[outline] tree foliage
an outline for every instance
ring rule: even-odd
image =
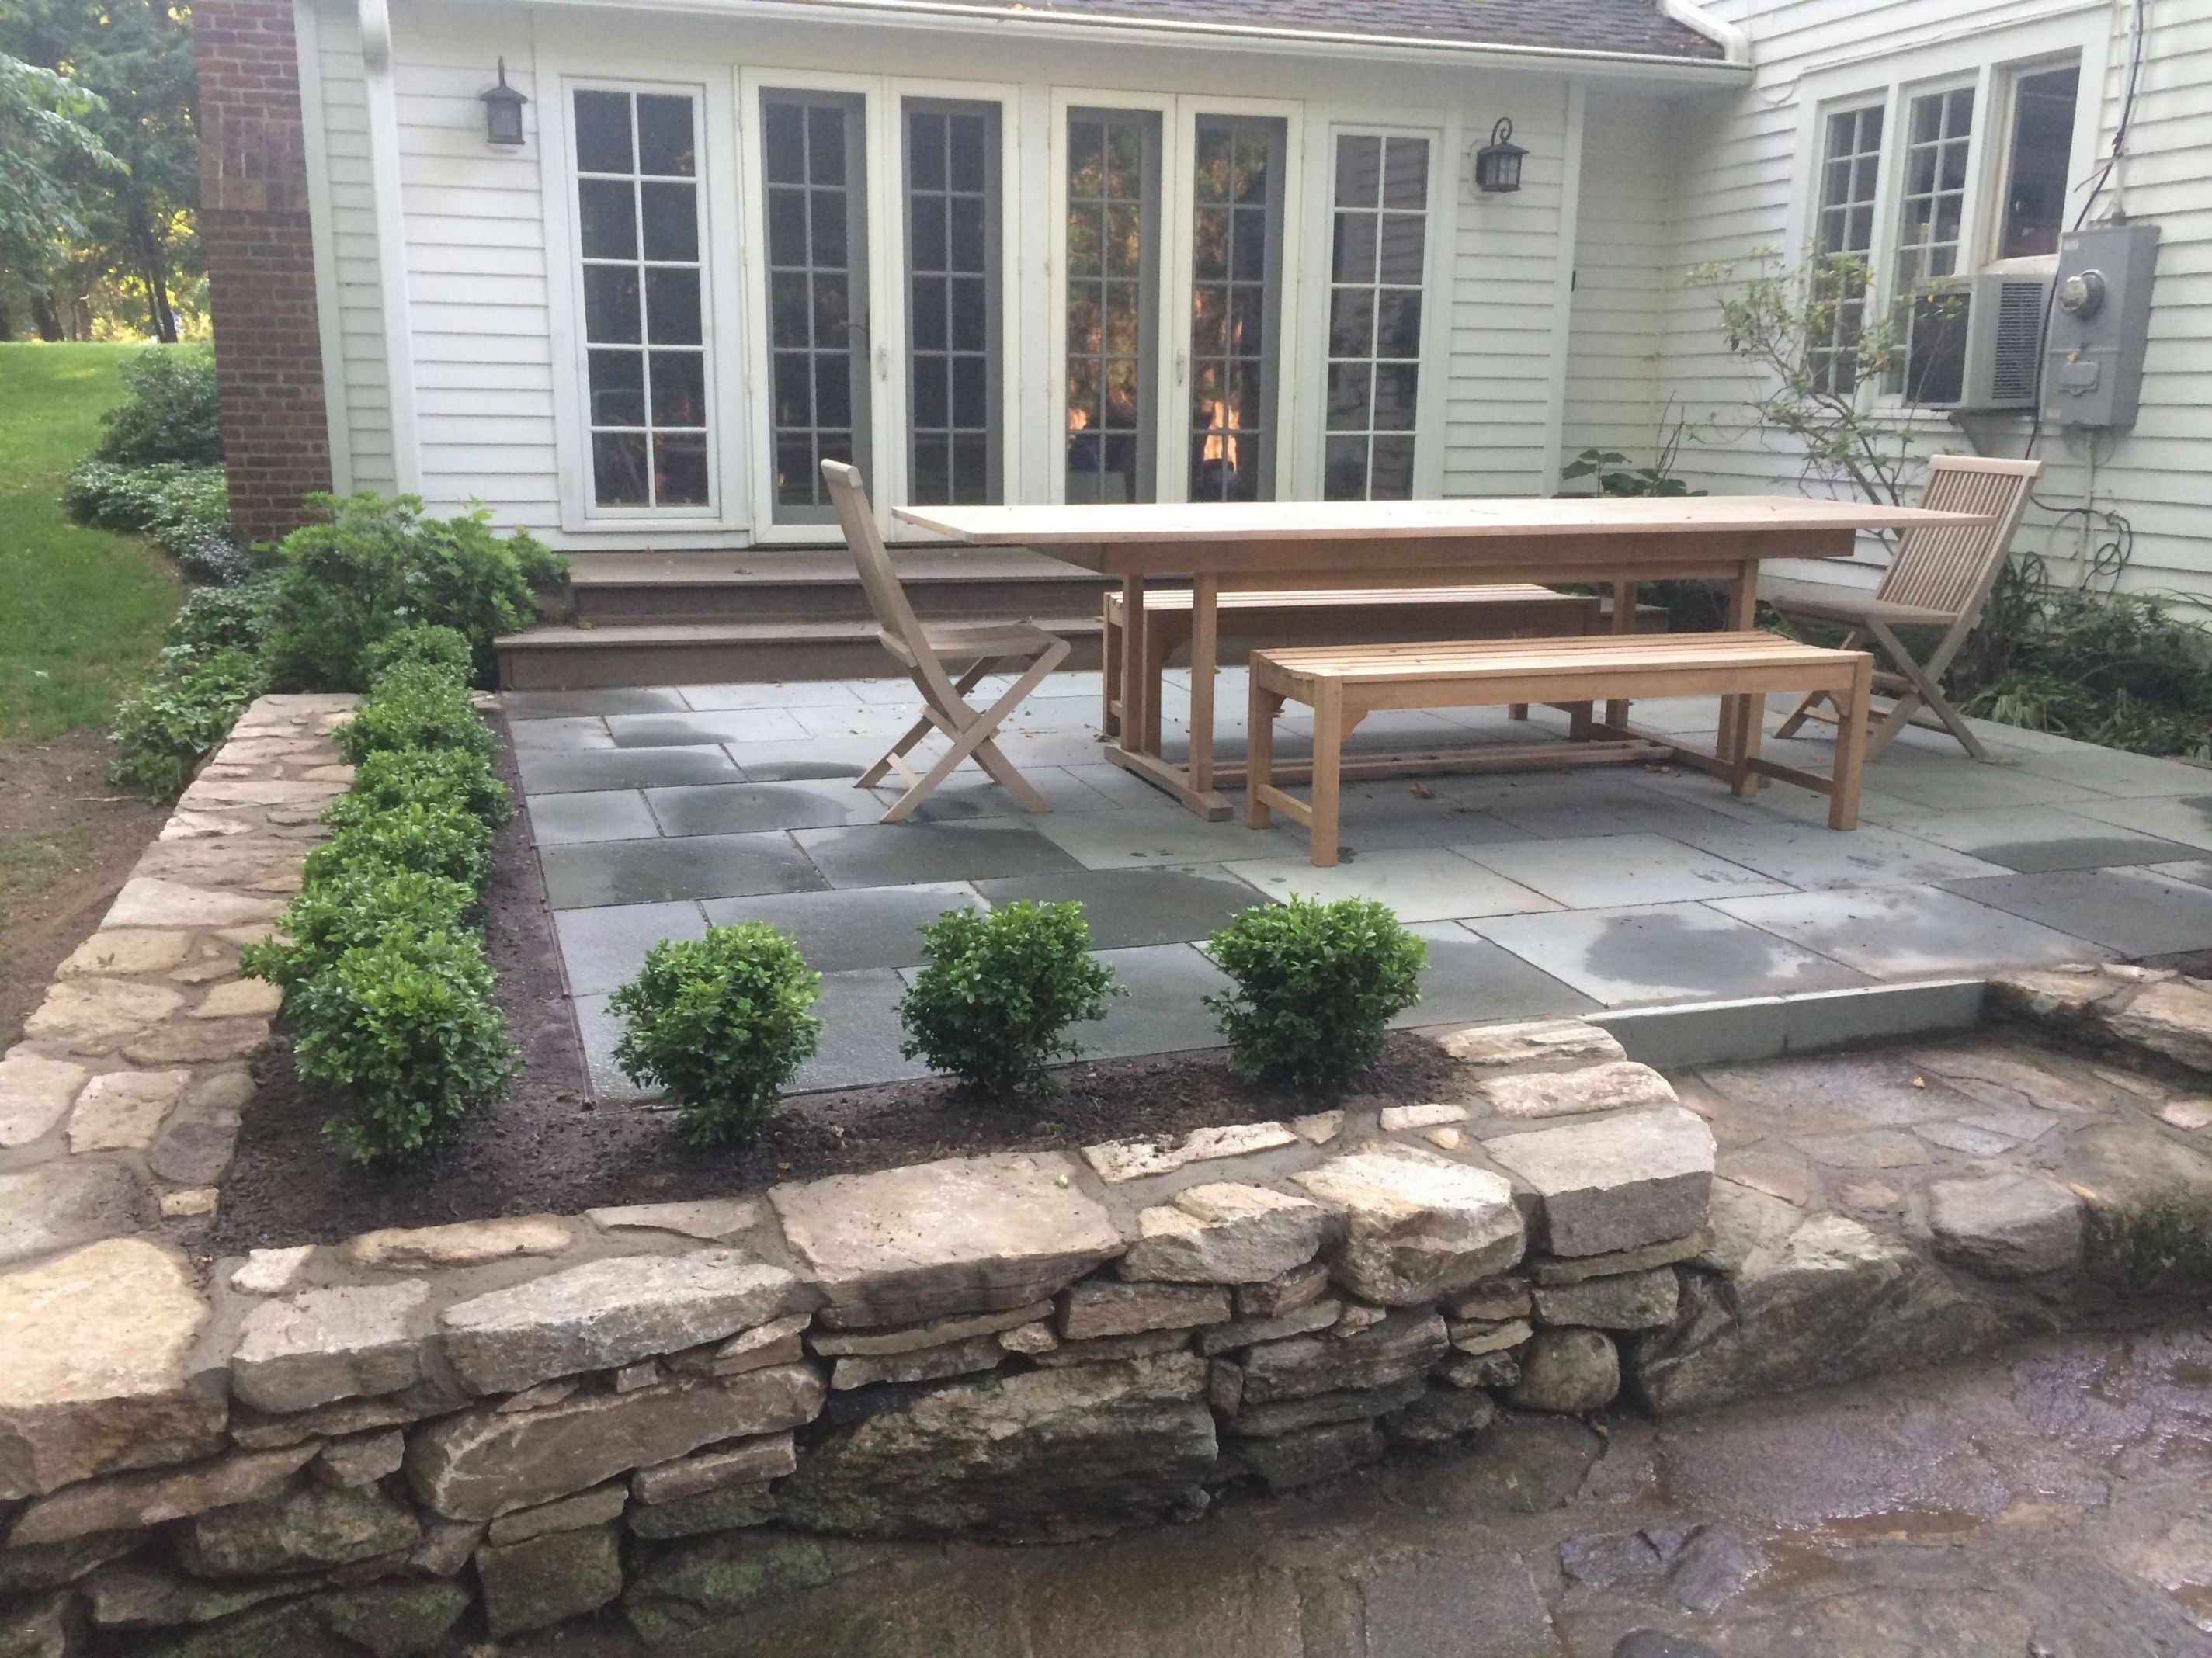
[[[196,64],[188,11],[158,0],[11,0],[0,9],[0,337],[26,319],[44,337],[88,337],[100,311],[129,312],[130,331],[173,342],[180,334],[178,287],[196,283],[203,270],[191,224],[198,189]]]

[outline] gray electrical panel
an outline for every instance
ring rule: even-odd
[[[2042,397],[2044,418],[2066,427],[2112,428],[2132,424],[2136,418],[2147,343],[2153,270],[2160,234],[2154,224],[2125,223],[2069,232],[2062,237],[2047,341]]]

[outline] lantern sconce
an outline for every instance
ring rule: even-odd
[[[1517,191],[1521,186],[1522,164],[1526,150],[1510,142],[1513,127],[1510,118],[1502,118],[1495,124],[1490,143],[1477,151],[1474,159],[1475,179],[1479,188],[1486,193],[1505,193]]]
[[[509,86],[506,81],[503,56],[498,61],[498,84],[480,94],[485,108],[487,141],[494,146],[514,147],[525,143],[522,107],[529,100],[525,94]]]

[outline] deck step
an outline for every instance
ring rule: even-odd
[[[714,553],[574,556],[568,585],[574,621],[595,626],[663,623],[731,623],[870,620],[871,612],[856,570],[844,552],[736,550]],[[893,559],[916,614],[934,619],[1027,618],[1047,615],[1095,614],[1107,584],[1101,578],[1018,549],[931,550],[896,553]]]
[[[587,626],[542,625],[495,640],[502,689],[521,690],[586,689],[690,683],[719,683],[882,677],[897,672],[897,665],[879,644],[873,623],[834,619],[795,622],[702,623]],[[1036,617],[1036,625],[1068,640],[1073,649],[1066,665],[1070,669],[1097,666],[1101,624],[1095,615]]]

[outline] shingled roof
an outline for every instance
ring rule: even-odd
[[[1231,30],[1259,28],[1335,37],[1436,43],[1439,45],[1595,52],[1718,62],[1725,56],[1720,43],[1663,15],[1657,0],[975,0],[979,10],[1017,9],[1034,16],[1078,22],[1148,21]]]

